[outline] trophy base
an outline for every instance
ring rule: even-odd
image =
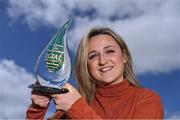
[[[40,93],[48,95],[57,94],[63,94],[68,92],[69,90],[66,88],[56,88],[48,86],[43,86],[36,84],[32,84],[27,87],[33,89],[32,92],[36,93]]]

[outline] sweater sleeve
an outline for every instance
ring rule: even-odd
[[[59,110],[57,110],[52,116],[47,119],[48,120],[52,120],[61,118],[62,119],[66,119],[66,115],[65,118],[63,118],[64,116],[62,115],[65,115],[63,111]]]
[[[48,107],[44,108],[38,106],[32,103],[29,107],[26,113],[26,120],[37,119],[44,119],[45,114],[46,114]],[[50,120],[57,119],[63,117],[64,113],[63,111],[57,110],[52,116],[47,119]]]
[[[145,90],[139,95],[138,100],[137,107],[136,105],[134,116],[133,114],[133,118],[140,119],[163,119],[163,109],[161,101],[160,96],[153,92],[147,89],[143,89]]]
[[[27,120],[34,119],[44,119],[45,114],[48,108],[49,107],[43,108],[38,106],[34,104],[31,104],[28,109],[26,113],[26,118]]]
[[[68,111],[67,113],[70,118],[75,119],[101,119],[99,115],[95,112],[91,106],[89,106],[87,102],[86,102],[82,97],[78,99],[71,107]]]

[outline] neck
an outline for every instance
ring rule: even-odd
[[[117,80],[116,79],[110,82],[102,82],[96,81],[97,86],[109,86],[120,83],[124,81],[124,77],[123,76]]]
[[[107,85],[101,86],[103,85],[99,86],[98,84],[97,88],[97,92],[99,95],[106,96],[111,96],[112,97],[117,95],[121,95],[125,93],[126,93],[127,89],[129,89],[129,84],[128,80],[124,79],[126,80],[124,80],[120,82],[115,84]]]

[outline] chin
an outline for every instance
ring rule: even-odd
[[[101,80],[100,79],[99,84],[104,85],[110,85],[118,83],[117,81],[111,80]]]
[[[109,79],[107,79],[107,78],[102,81],[102,82],[106,84],[110,85],[114,84],[119,83],[122,81],[118,79],[111,79],[113,78]]]

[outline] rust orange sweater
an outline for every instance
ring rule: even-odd
[[[93,101],[91,105],[88,105],[86,101],[82,98],[78,99],[67,112],[68,117],[74,119],[102,119],[127,119],[137,119],[141,118],[146,119],[157,119],[155,118],[162,119],[163,117],[163,110],[161,101],[159,96],[155,93],[148,89],[142,88],[138,88],[131,85],[129,83],[126,79],[122,82],[114,85],[108,86],[104,86],[98,87]],[[34,119],[36,118],[43,119],[44,116],[46,112],[47,108],[35,108],[35,106],[31,105],[28,109],[26,117],[28,118],[26,119]],[[62,113],[61,111],[57,111],[51,118],[56,118],[56,119],[61,117]]]

